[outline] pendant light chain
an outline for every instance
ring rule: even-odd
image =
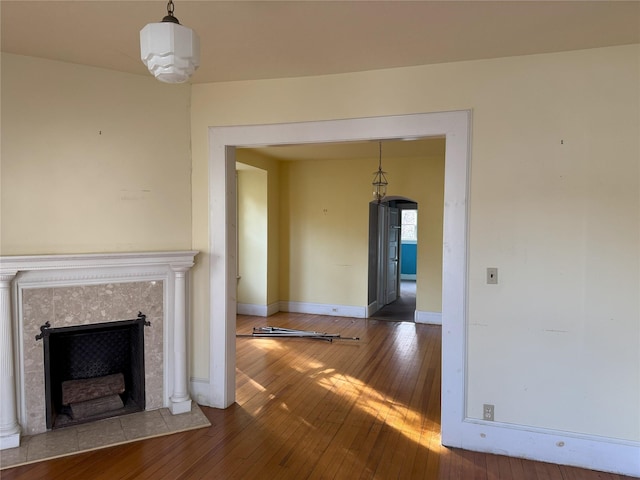
[[[175,6],[173,2],[173,0],[169,0],[167,4],[167,15],[163,18],[162,22],[168,22],[173,23],[180,24],[179,20],[174,15]]]
[[[382,200],[386,195],[386,191],[388,183],[385,173],[382,169],[381,163],[382,155],[382,143],[380,140],[379,145],[379,167],[377,172],[374,172],[374,181],[372,182],[373,188],[374,186],[373,193],[374,199],[380,204]]]

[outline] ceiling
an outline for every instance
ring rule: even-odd
[[[381,141],[371,141],[332,143],[270,146],[249,149],[279,160],[289,161],[306,160],[337,160],[370,158],[378,160],[381,154],[383,162],[385,158],[421,158],[436,157],[443,158],[445,153],[445,137],[434,137],[405,140],[399,139],[389,139]]]
[[[630,1],[350,1],[200,1],[174,0],[176,16],[182,24],[193,28],[201,37],[201,66],[192,78],[192,83],[231,81],[332,74],[399,67],[640,43],[640,1]],[[1,0],[1,51],[105,68],[148,76],[139,56],[139,30],[147,23],[160,21],[166,13],[166,1]]]

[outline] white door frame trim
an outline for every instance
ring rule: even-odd
[[[210,257],[210,398],[214,407],[224,408],[235,402],[235,368],[236,258],[235,150],[235,146],[252,147],[271,145],[358,141],[446,136],[443,274],[442,440],[444,444],[460,446],[461,438],[458,426],[465,417],[466,280],[468,167],[470,159],[471,111],[466,111],[447,112],[283,124],[209,127],[209,235]]]

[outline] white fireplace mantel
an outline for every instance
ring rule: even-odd
[[[174,415],[190,411],[191,403],[187,383],[187,303],[188,271],[193,265],[197,251],[171,251],[165,252],[104,253],[88,254],[15,256],[0,256],[0,450],[17,447],[20,442],[19,410],[21,393],[24,388],[24,379],[21,373],[19,353],[20,349],[21,301],[23,289],[67,286],[77,286],[125,282],[162,280],[164,285],[163,300],[163,327],[166,334],[163,341],[164,363],[164,403]]]
[[[97,269],[105,267],[126,267],[170,265],[174,264],[179,265],[192,266],[198,251],[171,251],[169,252],[132,252],[110,253],[74,254],[15,256],[0,256],[0,274],[22,271],[65,270],[82,268]]]

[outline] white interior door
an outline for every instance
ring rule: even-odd
[[[386,263],[387,261],[386,275],[385,304],[389,304],[397,299],[399,286],[399,263],[400,231],[401,228],[399,208],[388,208],[387,235],[387,242]]]
[[[387,274],[388,264],[387,260],[388,256],[388,208],[387,204],[382,203],[377,205],[378,211],[377,242],[377,300],[377,309],[381,308],[386,304]]]

